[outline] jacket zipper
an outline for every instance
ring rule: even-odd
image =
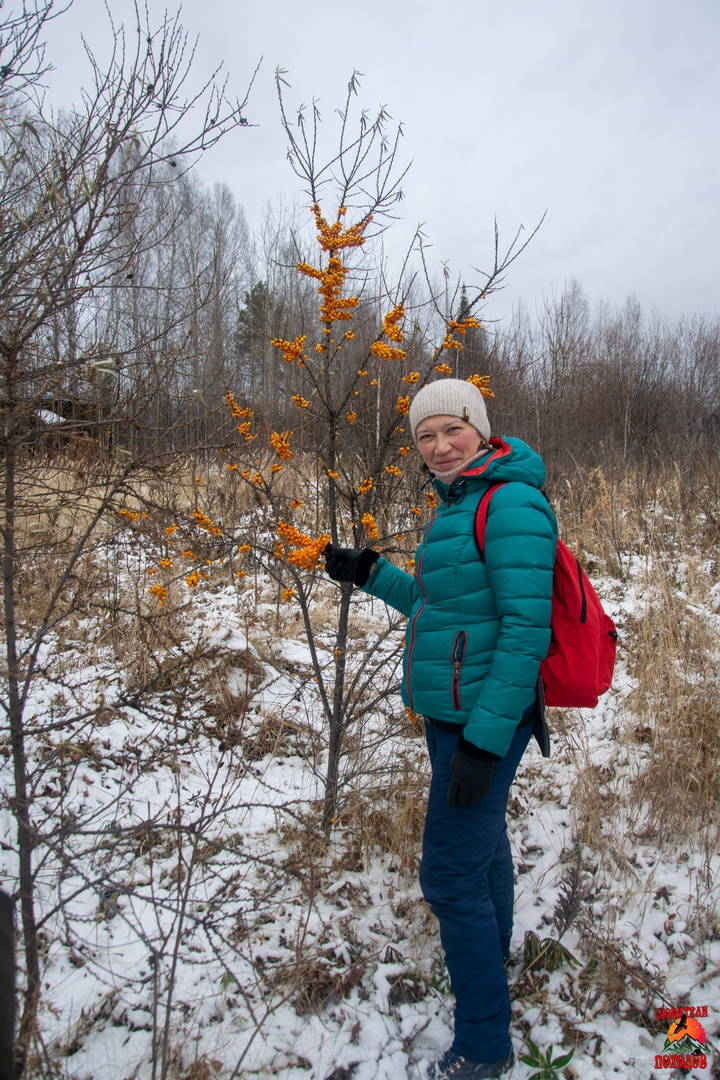
[[[415,630],[417,621],[427,601],[425,599],[412,621],[410,632],[410,642],[408,647],[407,660],[406,688],[411,710],[414,710],[414,706],[411,688],[411,666],[412,654],[416,637]],[[425,530],[423,552],[418,562],[416,569],[416,580],[419,588],[422,589],[421,576],[421,568],[428,537],[437,515],[436,512],[428,523]]]
[[[582,569],[578,560],[577,564],[578,570],[578,578],[581,597],[581,602],[580,623],[582,624],[586,622],[587,616],[587,601],[584,587]]]
[[[467,641],[467,631],[460,631],[456,636],[453,647],[452,654],[453,667],[452,690],[453,707],[455,711],[461,711],[460,692],[460,683],[461,669],[466,649]]]

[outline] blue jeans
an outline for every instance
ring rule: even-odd
[[[451,1050],[471,1060],[491,1063],[508,1055],[511,1048],[510,1034],[511,1008],[504,964],[509,955],[513,921],[514,873],[505,817],[510,787],[534,727],[530,722],[517,730],[506,756],[496,764],[491,789],[475,806],[468,808],[447,807],[446,797],[451,775],[450,763],[457,745],[457,735],[426,724],[432,774],[425,826],[420,881],[423,894],[439,921],[441,939],[455,999],[455,1035]]]

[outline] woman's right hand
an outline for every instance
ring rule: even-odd
[[[359,587],[365,585],[375,564],[379,557],[378,553],[370,548],[358,549],[341,547],[328,543],[324,550],[326,571],[333,580],[340,582],[352,583]]]

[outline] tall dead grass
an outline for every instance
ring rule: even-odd
[[[576,470],[551,493],[562,533],[594,577],[602,580],[602,593],[610,601],[624,599],[620,617],[620,659],[630,682],[616,702],[617,736],[636,760],[635,779],[619,798],[641,809],[648,828],[662,828],[665,834],[713,819],[720,804],[720,681],[716,676],[720,653],[720,630],[709,592],[720,576],[716,547],[720,508],[720,489],[707,462],[690,477],[670,462],[663,468],[609,464],[607,469]],[[37,554],[23,591],[28,625],[64,572],[65,556],[104,497],[111,475],[94,475],[91,462],[64,460],[27,462],[21,485],[24,511],[21,517],[24,546]],[[90,550],[68,583],[72,607],[80,614],[97,606],[108,609],[108,628],[119,626],[118,642],[139,683],[147,681],[147,658],[177,644],[189,597],[183,580],[170,588],[164,608],[150,607],[143,569],[122,558],[99,558]],[[252,519],[255,505],[253,490],[222,462],[181,459],[171,467],[131,475],[122,496],[128,508],[149,515],[136,531],[139,544],[161,543],[165,527],[200,504],[232,530],[238,518]],[[286,491],[301,487],[312,498],[303,511],[305,529],[317,515],[323,479],[305,454],[275,480]],[[592,770],[580,764],[587,777],[585,803],[607,800]],[[127,525],[109,508],[100,538],[110,539]],[[394,774],[390,781],[396,797],[411,781]],[[141,615],[143,631],[127,634],[128,624]],[[348,752],[364,757],[363,738]],[[316,619],[323,619],[323,598],[318,596]],[[371,789],[383,789],[382,779],[373,775]],[[368,647],[361,633],[355,647]],[[569,717],[560,717],[559,725],[569,727]]]
[[[578,793],[585,820],[596,819],[611,798],[634,807],[633,826],[642,814],[647,829],[686,832],[689,822],[709,822],[720,804],[720,682],[716,676],[720,651],[720,628],[712,606],[711,589],[720,576],[715,547],[720,513],[720,492],[708,463],[690,478],[669,461],[664,468],[637,466],[575,471],[551,493],[563,536],[602,585],[601,590],[608,603],[621,602],[619,659],[629,681],[615,700],[617,739],[635,759],[634,780],[622,790],[602,783],[583,756],[582,737],[578,744]],[[87,461],[29,462],[22,479],[25,555],[38,554],[23,597],[24,614],[31,625],[63,572],[65,556],[101,500],[109,477],[90,475]],[[163,608],[149,604],[143,569],[116,557],[101,559],[90,549],[67,585],[78,617],[92,607],[106,607],[108,634],[117,626],[116,640],[139,684],[153,678],[147,659],[175,646],[180,637],[189,597],[182,580],[171,588]],[[200,502],[230,530],[242,518],[244,535],[254,519],[254,491],[223,463],[182,459],[173,466],[132,476],[122,497],[130,509],[144,510],[149,519],[137,531],[140,545],[161,544],[164,528]],[[302,453],[277,476],[279,488],[310,496],[303,513],[309,529],[322,518],[319,479],[310,456]],[[102,536],[106,539],[126,526],[109,506]],[[359,732],[348,741],[348,754],[365,760],[365,735]],[[560,713],[555,724],[578,737],[579,727]],[[313,619],[325,620],[327,601],[319,595]],[[384,778],[373,775],[371,791],[384,789]],[[364,823],[360,830],[365,838],[369,814],[355,810]],[[257,530],[267,526],[258,506]],[[361,793],[350,798],[356,808],[366,797]],[[128,624],[144,616],[131,635]],[[383,844],[393,847],[387,826]],[[415,813],[406,809],[402,816],[413,821]],[[367,645],[361,634],[354,647]],[[397,794],[397,776],[389,776]],[[359,775],[351,765],[348,776]]]
[[[562,535],[584,563],[619,626],[617,679],[594,721],[577,710],[551,710],[551,724],[556,734],[555,766],[572,777],[573,848],[577,860],[564,869],[554,925],[559,936],[573,924],[586,965],[577,973],[567,972],[567,992],[584,1018],[615,1012],[652,1031],[654,1007],[673,998],[666,984],[667,973],[647,952],[628,912],[653,910],[668,902],[668,928],[679,912],[700,973],[710,966],[705,942],[713,941],[717,919],[717,892],[712,870],[720,835],[720,619],[717,614],[718,572],[716,545],[720,515],[720,491],[711,471],[700,469],[688,476],[670,462],[661,468],[610,468],[572,474],[554,500]],[[692,862],[692,896],[663,887],[665,859],[678,864]],[[523,974],[515,983],[514,994],[544,1009],[542,976],[529,980]]]
[[[718,573],[715,542],[720,509],[717,487],[709,483],[707,471],[694,476],[683,475],[670,461],[664,469],[650,473],[642,468],[579,473],[568,483],[559,507],[561,530],[593,575],[604,577],[602,593],[610,602],[619,601],[619,661],[629,681],[615,696],[618,765],[608,764],[603,778],[587,760],[587,747],[577,739],[578,771],[577,794],[583,820],[597,824],[601,816],[626,814],[631,835],[662,836],[667,841],[718,832],[720,799],[720,621],[713,609]]]
[[[719,681],[720,621],[713,609],[713,588],[720,574],[714,548],[720,501],[711,484],[693,477],[693,489],[672,465],[651,476],[634,469],[577,472],[553,495],[562,535],[584,561],[607,603],[613,606],[620,633],[618,681],[602,712],[607,729],[600,756],[579,715],[568,710],[554,714],[558,755],[570,760],[576,780],[572,800],[579,853],[578,890],[590,876],[588,859],[608,875],[631,864],[639,836],[660,844],[694,845],[710,855],[716,848],[720,792]],[[185,637],[195,598],[179,576],[162,606],[148,597],[147,559],[133,558],[138,549],[157,558],[167,526],[199,503],[231,532],[241,519],[243,535],[267,545],[268,520],[247,485],[237,485],[234,471],[199,472],[196,462],[183,461],[161,473],[139,477],[127,493],[127,506],[149,513],[138,528],[109,511],[96,548],[90,547],[68,584],[67,618],[58,634],[69,650],[80,643],[87,614],[102,608],[107,618],[94,632],[98,651],[111,639],[115,663],[123,669],[128,691],[165,697],[181,716],[190,695],[206,698],[205,724],[182,736],[192,742],[209,737],[236,758],[241,773],[268,756],[301,756],[319,775],[328,737],[309,715],[249,715],[250,701],[269,665],[282,670],[277,644],[302,632],[294,605],[276,603],[277,591],[272,581],[252,590],[223,568],[223,586],[232,580],[250,616],[242,628],[266,665],[246,657],[245,691],[231,693],[228,667],[243,667],[240,657],[219,657],[201,643],[192,649]],[[294,874],[307,905],[344,874],[347,888],[377,858],[398,880],[392,908],[404,924],[413,921],[420,953],[436,949],[435,930],[407,887],[414,882],[421,848],[428,770],[420,726],[409,724],[390,698],[359,716],[347,734],[342,808],[329,839],[318,829],[317,814],[289,814],[283,830],[286,862],[273,870],[278,879]],[[346,994],[377,959],[352,943],[351,960],[338,964],[299,937],[280,979],[301,1014]],[[629,981],[657,997],[657,984],[607,923],[600,932],[587,916],[581,935],[595,966],[586,970],[599,1002],[619,1002]],[[31,624],[63,571],[63,558],[85,525],[81,477],[70,523],[48,536],[36,586],[28,586],[24,610]],[[302,527],[313,532],[324,516],[307,458],[296,477],[289,466],[280,476],[290,491],[309,495]],[[372,651],[381,619],[360,604],[351,619],[353,650]],[[311,616],[320,640],[334,616],[332,594],[319,579]],[[69,505],[73,474],[64,468],[62,475],[44,472],[36,490],[47,493],[58,478],[59,498]],[[292,676],[305,686],[311,676],[292,661]],[[420,980],[396,993],[419,992]],[[360,883],[352,904],[364,904]],[[39,533],[27,533],[30,547]],[[199,588],[214,588],[217,577]]]

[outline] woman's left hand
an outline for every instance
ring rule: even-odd
[[[490,791],[495,764],[500,759],[497,755],[477,747],[470,743],[460,734],[457,748],[451,762],[452,776],[448,790],[447,801],[448,806],[463,808],[473,806]]]

